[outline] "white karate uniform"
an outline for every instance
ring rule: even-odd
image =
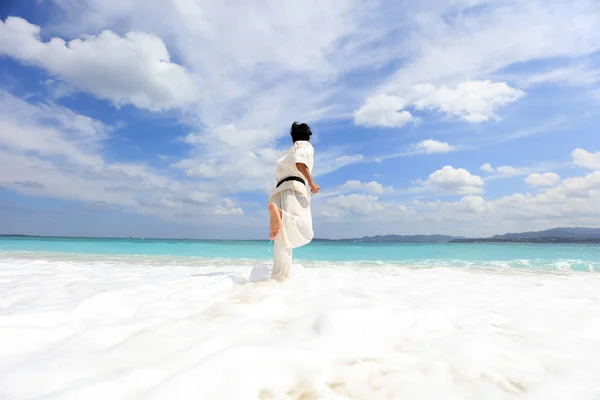
[[[287,181],[271,192],[268,202],[274,202],[282,211],[282,227],[275,240],[273,267],[271,277],[278,280],[283,280],[290,276],[292,264],[292,249],[305,245],[313,239],[314,235],[312,225],[312,218],[310,206],[311,198],[307,186],[297,181]],[[296,141],[286,154],[277,161],[275,177],[276,183],[290,176],[297,176],[306,181],[306,179],[298,169],[295,163],[304,163],[312,174],[314,159],[314,147],[307,141]]]

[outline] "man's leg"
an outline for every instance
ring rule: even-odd
[[[271,278],[276,280],[281,281],[290,277],[292,266],[292,248],[288,248],[284,247],[283,243],[282,232],[275,239],[274,248],[273,263],[273,267],[271,275]]]
[[[270,224],[270,239],[273,240],[278,235],[282,225],[282,212],[280,209],[278,203],[273,202],[268,205]]]
[[[290,277],[292,266],[292,249],[306,244],[311,241],[314,235],[312,228],[312,220],[309,202],[305,197],[291,190],[287,190],[274,196],[272,205],[269,206],[270,217],[272,221],[276,219],[279,230],[275,237],[274,256],[273,270],[271,275],[273,279],[282,280]]]
[[[284,242],[287,247],[295,248],[303,246],[307,244],[313,239],[314,235],[312,227],[312,218],[309,201],[302,195],[293,191],[285,191],[278,199],[281,203],[278,208],[282,209],[281,226],[281,232],[284,233]]]

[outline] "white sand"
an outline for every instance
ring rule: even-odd
[[[577,400],[600,399],[600,273],[539,273],[519,271],[446,268],[408,268],[313,264],[297,268],[295,278],[283,284],[271,282],[248,282],[253,265],[248,262],[183,261],[175,259],[76,257],[18,257],[5,254],[0,257],[0,399],[366,399],[572,399]],[[268,271],[258,266],[252,280],[260,280]]]

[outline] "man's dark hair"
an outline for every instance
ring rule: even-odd
[[[290,129],[290,134],[294,143],[297,141],[305,141],[309,140],[309,139],[312,134],[310,127],[305,123],[294,122]]]

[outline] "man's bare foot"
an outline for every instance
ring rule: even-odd
[[[270,223],[270,240],[274,240],[279,233],[282,224],[280,211],[275,203],[270,203],[268,207],[269,211]]]

